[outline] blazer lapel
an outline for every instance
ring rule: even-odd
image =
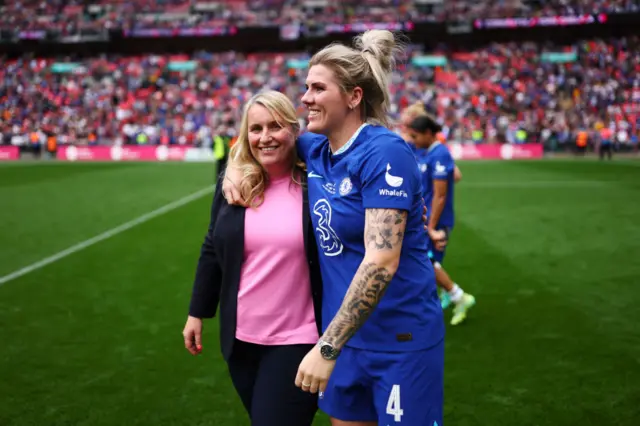
[[[308,259],[311,254],[309,250],[309,237],[308,233],[310,232],[310,212],[308,195],[308,191],[306,183],[306,179],[303,179],[303,213],[302,217],[303,233],[303,240],[306,253]]]
[[[228,250],[230,259],[233,259],[233,268],[231,268],[234,277],[228,282],[231,282],[233,287],[232,291],[236,293],[238,292],[241,275],[242,265],[244,261],[245,229],[245,220],[246,208],[241,206],[233,206],[229,205],[226,207],[230,209],[229,219],[230,219],[226,226],[229,226],[229,235],[235,236],[233,240],[226,242],[226,246],[225,250]]]
[[[245,232],[245,220],[246,208],[241,206],[231,206],[235,211],[233,217],[235,218],[233,226],[235,227],[234,234],[242,236],[234,245],[234,249],[235,251],[234,256],[242,260],[244,256],[244,244],[245,240],[244,236]]]

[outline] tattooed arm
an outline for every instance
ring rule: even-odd
[[[406,226],[407,212],[402,210],[390,209],[366,209],[364,238],[365,248],[365,255],[351,283],[339,310],[327,328],[322,339],[332,344],[337,349],[341,349],[344,345],[366,321],[382,298],[399,265],[402,244]]]

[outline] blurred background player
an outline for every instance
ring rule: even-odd
[[[423,102],[418,101],[408,107],[401,113],[398,128],[398,132],[413,148],[422,173],[426,173],[426,162],[425,157],[427,153],[427,149],[423,147],[417,147],[412,138],[410,126],[414,119],[421,116],[429,117]],[[451,279],[446,271],[438,264],[436,270],[438,285],[445,291],[440,291],[441,304],[443,309],[447,308],[451,302],[448,291],[452,289],[455,284]],[[458,183],[462,179],[462,175],[458,166],[454,164],[454,183]],[[435,138],[439,143],[444,143],[446,139],[441,128],[435,134]],[[442,240],[441,244],[446,245],[446,240]]]
[[[613,131],[608,127],[603,127],[599,132],[600,139],[599,156],[600,160],[603,160],[605,156],[605,152],[607,155],[609,160],[613,159],[612,158],[613,144]]]
[[[441,305],[445,310],[452,301],[455,305],[454,314],[450,324],[457,325],[466,319],[467,311],[476,304],[474,296],[464,292],[462,288],[452,280],[442,266],[449,235],[454,225],[454,177],[455,163],[449,151],[441,142],[436,139],[436,135],[441,131],[441,127],[435,120],[425,113],[414,118],[406,128],[408,137],[421,152],[417,156],[420,169],[423,174],[423,187],[425,203],[427,207],[428,231],[431,243],[430,257],[434,265],[438,285],[445,290],[441,295]]]
[[[416,150],[416,155],[419,156],[424,152],[423,148],[418,148],[413,142],[411,138],[409,126],[414,119],[420,116],[427,116],[428,114],[423,103],[418,101],[408,107],[401,112],[398,128],[397,130],[403,139],[413,145]],[[454,183],[460,182],[462,175],[457,165],[455,165],[454,170]],[[441,128],[441,130],[436,133],[435,138],[442,143],[446,142],[446,138]]]

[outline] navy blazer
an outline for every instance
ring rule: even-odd
[[[189,315],[199,318],[214,318],[219,304],[220,342],[224,359],[228,360],[232,353],[237,323],[237,303],[240,278],[244,255],[244,243],[245,207],[228,204],[221,191],[222,184],[217,184],[212,206],[209,228],[200,252],[189,310]],[[300,223],[303,228],[304,243],[310,273],[311,291],[318,330],[321,335],[322,282],[318,260],[318,253],[313,226],[311,221],[306,184],[303,180],[303,213]]]

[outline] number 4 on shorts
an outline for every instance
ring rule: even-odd
[[[386,413],[394,416],[394,422],[400,422],[403,414],[403,410],[400,404],[400,385],[393,385],[388,400],[386,409]]]

